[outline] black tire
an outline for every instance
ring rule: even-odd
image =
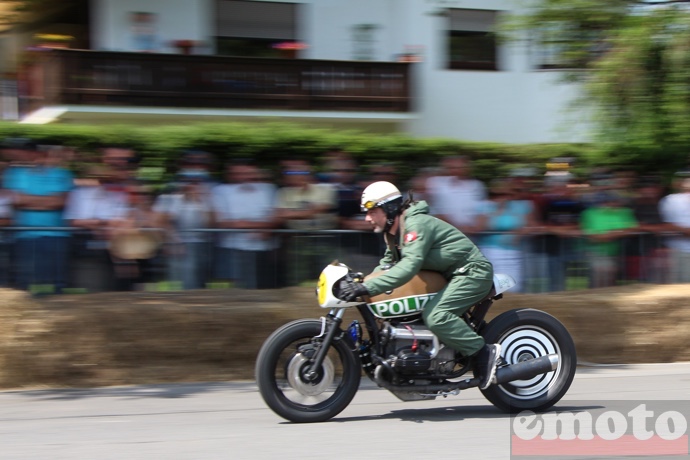
[[[331,345],[317,381],[311,383],[302,377],[302,371],[310,360],[306,355],[315,350],[320,343],[320,339],[314,338],[321,333],[322,325],[319,320],[297,320],[283,326],[274,332],[267,338],[258,354],[256,366],[256,379],[261,396],[269,407],[278,415],[290,421],[302,423],[327,421],[338,414],[348,406],[358,389],[361,376],[361,368],[358,355],[353,352],[349,340],[343,335]]]
[[[537,412],[546,410],[559,401],[569,389],[576,371],[577,361],[575,346],[569,332],[556,318],[542,311],[531,309],[519,309],[505,312],[490,321],[482,333],[487,343],[498,343],[502,345],[501,355],[504,363],[508,365],[553,353],[558,354],[559,362],[556,370],[540,375],[528,380],[515,381],[498,385],[492,385],[481,393],[494,405],[505,412],[515,413],[525,410]]]

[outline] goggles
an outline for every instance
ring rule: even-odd
[[[364,213],[370,210],[383,205],[400,197],[400,195],[392,195],[394,196],[381,199],[377,201],[369,200],[361,204],[361,209]]]
[[[368,211],[380,205],[380,202],[369,200],[371,201],[367,201],[361,205],[361,210],[364,212]]]

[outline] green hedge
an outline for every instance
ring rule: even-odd
[[[474,174],[483,180],[504,176],[516,167],[533,166],[542,172],[549,158],[566,156],[579,158],[578,168],[589,168],[592,164],[592,147],[588,145],[568,144],[513,145],[489,143],[466,142],[448,139],[420,139],[402,135],[385,135],[309,128],[299,125],[271,122],[267,123],[211,123],[153,126],[95,125],[28,125],[13,123],[0,123],[0,138],[15,136],[29,137],[47,143],[53,142],[76,147],[83,157],[96,154],[99,144],[124,143],[135,148],[142,157],[142,166],[150,169],[171,172],[181,151],[185,149],[201,149],[215,154],[217,172],[223,164],[234,158],[253,158],[265,167],[273,169],[281,158],[305,157],[315,160],[317,168],[319,157],[330,148],[336,146],[351,152],[363,166],[378,162],[392,162],[397,166],[402,179],[410,179],[420,168],[437,165],[442,156],[462,154],[470,156],[474,162]],[[170,175],[164,174],[158,179],[167,180]],[[75,169],[79,171],[79,164],[74,164]]]

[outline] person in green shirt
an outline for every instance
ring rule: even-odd
[[[589,238],[588,245],[590,268],[590,287],[602,287],[615,285],[616,276],[618,271],[618,262],[621,255],[622,239],[630,235],[636,231],[638,226],[633,210],[623,205],[621,196],[610,191],[600,193],[597,199],[597,204],[582,212],[580,224],[583,234]]]
[[[426,325],[443,343],[464,355],[473,357],[479,376],[481,389],[486,389],[492,382],[501,350],[500,344],[487,344],[462,318],[462,314],[485,297],[493,287],[493,267],[471,240],[454,226],[430,215],[428,204],[424,201],[414,202],[409,200],[404,203],[400,191],[390,182],[381,181],[370,184],[362,193],[361,206],[366,215],[365,220],[371,224],[375,232],[383,234],[388,248],[375,271],[386,270],[383,274],[363,283],[347,282],[341,288],[341,298],[349,302],[363,296],[374,296],[406,284],[421,270],[431,270],[439,272],[448,280],[448,284],[437,293],[424,309],[423,316]]]

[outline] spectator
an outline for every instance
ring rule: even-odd
[[[399,182],[398,173],[397,169],[394,164],[387,162],[383,162],[377,163],[371,165],[368,171],[368,176],[364,182],[365,186],[377,181],[386,181],[391,183],[395,183]]]
[[[69,164],[75,159],[75,149],[69,147],[57,142],[51,142],[48,144],[40,146],[47,151],[47,164],[56,167],[68,168]]]
[[[336,170],[339,169],[339,163],[343,160],[352,160],[351,155],[339,147],[332,147],[322,156],[323,171],[321,171],[315,175],[318,182],[323,183],[332,183],[337,182],[337,174]]]
[[[672,178],[670,186],[670,193],[683,193],[683,184],[686,178],[690,178],[690,165],[687,169],[683,169],[675,173]]]
[[[631,207],[637,195],[635,187],[637,180],[637,174],[633,171],[624,169],[620,169],[612,173],[611,183],[613,184],[612,190],[621,196],[622,200],[622,204],[628,207]]]
[[[12,268],[11,247],[11,243],[12,239],[10,234],[4,230],[0,230],[0,287],[9,287],[11,283],[10,273]],[[12,212],[12,199],[11,192],[0,189],[0,227],[6,227],[11,224]]]
[[[289,278],[288,283],[293,284],[309,279],[315,279],[325,263],[329,250],[332,251],[333,238],[327,235],[312,233],[313,230],[333,229],[337,227],[337,217],[335,213],[336,204],[336,195],[334,189],[330,185],[316,183],[310,164],[303,160],[292,160],[283,163],[283,174],[284,186],[278,190],[277,199],[277,215],[279,219],[289,229],[302,231],[304,233],[291,235],[287,244],[288,258],[292,264],[288,271]]]
[[[184,177],[188,179],[192,179],[208,188],[208,193],[217,184],[212,177],[213,156],[207,152],[199,150],[185,150],[179,162],[179,166],[178,177]]]
[[[441,163],[441,169],[447,175],[431,177],[427,180],[427,186],[428,196],[431,201],[430,206],[434,215],[450,223],[469,236],[477,232],[478,225],[477,220],[480,204],[486,200],[486,189],[482,182],[471,177],[471,160],[463,155],[444,158]]]
[[[127,201],[126,194],[114,182],[116,173],[103,164],[89,166],[85,177],[75,180],[76,186],[70,193],[66,204],[64,218],[72,226],[83,230],[73,235],[73,245],[71,257],[73,286],[86,289],[90,292],[109,291],[115,289],[112,263],[108,249],[107,233],[111,220],[121,216]]]
[[[428,180],[432,177],[438,176],[440,172],[439,168],[433,167],[427,167],[418,170],[416,174],[409,180],[409,189],[412,193],[415,201],[427,201],[428,205],[432,201],[429,197]]]
[[[361,212],[360,198],[363,190],[358,173],[360,169],[354,159],[344,152],[340,158],[332,162],[331,185],[335,191],[337,203],[336,209],[338,220],[338,227],[345,230],[354,230],[358,233],[338,233],[338,242],[333,245],[340,250],[333,256],[362,271],[373,270],[377,265],[383,250],[383,241],[381,235],[371,232],[371,225],[364,220],[365,214]]]
[[[679,176],[674,180],[678,191],[663,198],[660,203],[660,212],[664,222],[668,223],[670,229],[676,234],[666,240],[670,252],[670,281],[674,283],[690,283],[690,211],[690,177]]]
[[[11,287],[12,279],[11,277],[12,265],[11,251],[13,238],[10,232],[0,230],[0,287]],[[0,188],[0,227],[6,227],[11,224],[12,216],[12,194],[10,191]],[[0,146],[0,177],[4,176],[5,172],[13,158],[13,140],[5,140]]]
[[[118,213],[118,217],[111,220],[108,227],[109,251],[114,264],[117,286],[119,290],[143,289],[148,284],[159,280],[156,271],[162,245],[166,238],[165,230],[166,226],[165,216],[153,209],[153,195],[148,186],[133,181],[126,185],[127,202],[124,210]]]
[[[17,265],[17,280],[19,288],[29,290],[35,293],[60,293],[67,283],[68,252],[69,232],[62,230],[43,229],[47,227],[64,227],[63,212],[67,196],[73,185],[72,173],[61,167],[52,166],[48,152],[31,143],[27,143],[23,146],[28,164],[9,167],[4,177],[4,187],[12,193],[12,202],[14,209],[13,224],[22,227],[32,227],[32,230],[17,231],[15,245],[15,261]]]
[[[11,166],[26,166],[31,164],[30,155],[31,147],[35,145],[33,141],[27,138],[18,138],[8,138],[3,141],[0,150],[2,150],[2,160],[4,164],[3,170]]]
[[[108,248],[109,227],[114,220],[123,218],[128,206],[127,184],[133,180],[138,159],[132,148],[120,145],[105,145],[100,150],[100,162],[89,166],[85,177],[78,179],[76,188],[70,193],[65,212],[65,217],[70,225],[82,229],[73,239],[72,263],[74,282],[77,287],[85,288],[89,291],[106,291],[131,288],[128,283],[118,282],[113,259]]]
[[[620,194],[620,190],[616,188],[616,180],[612,173],[607,168],[598,168],[590,174],[588,186],[582,193],[582,201],[586,208],[597,206],[601,204],[603,198],[608,198],[611,193]],[[623,201],[619,200],[619,204],[624,204]]]
[[[229,183],[216,186],[213,191],[213,204],[217,217],[217,226],[222,229],[237,230],[247,230],[240,232],[229,232],[221,236],[219,252],[219,261],[223,264],[219,273],[222,279],[236,280],[241,287],[248,289],[265,289],[278,287],[277,238],[269,230],[279,227],[275,208],[276,186],[262,180],[262,173],[255,165],[250,163],[232,163],[227,168]]]
[[[589,238],[588,247],[588,258],[590,265],[590,287],[596,288],[615,285],[619,266],[623,239],[637,231],[638,224],[631,209],[622,205],[624,198],[620,195],[611,191],[602,191],[596,195],[598,200],[593,206],[583,211],[581,218],[581,228],[584,234]]]
[[[336,201],[336,209],[339,227],[344,229],[353,230],[370,230],[371,226],[365,222],[360,209],[360,199],[362,188],[358,180],[358,165],[350,156],[342,156],[340,159],[333,161],[331,167],[330,184],[334,189]]]
[[[100,150],[101,158],[101,162],[108,167],[112,175],[109,181],[111,189],[118,189],[122,192],[125,188],[124,184],[131,181],[135,178],[135,174],[139,159],[134,149],[125,145],[117,145],[116,144],[103,146]]]
[[[497,180],[492,183],[490,200],[486,201],[479,206],[476,227],[479,231],[492,233],[486,235],[482,235],[479,242],[480,249],[493,265],[495,273],[503,273],[512,276],[516,282],[515,292],[522,292],[524,280],[524,261],[521,238],[526,232],[525,228],[534,226],[534,212],[533,203],[528,200],[514,199],[519,191],[514,189],[510,180]]]
[[[153,206],[153,211],[164,215],[168,226],[169,244],[167,244],[165,253],[168,272],[168,280],[180,283],[182,289],[202,289],[209,277],[209,269],[211,265],[211,248],[209,234],[198,230],[214,226],[214,216],[211,196],[208,188],[199,175],[182,170],[178,176],[178,189],[170,193],[164,194],[158,197]]]
[[[533,167],[520,167],[511,171],[509,179],[510,188],[513,192],[512,200],[529,202],[532,210],[530,224],[521,230],[524,236],[520,241],[520,246],[523,252],[523,292],[543,292],[549,277],[547,259],[544,252],[544,228],[541,219],[542,210],[544,205],[544,194],[542,189],[542,182]]]
[[[636,191],[631,204],[635,217],[639,224],[639,231],[644,232],[628,240],[629,244],[626,253],[627,257],[625,266],[628,271],[629,278],[648,282],[659,283],[668,282],[669,271],[668,262],[668,250],[665,245],[665,238],[662,233],[673,231],[672,225],[664,222],[661,214],[659,205],[663,192],[663,188],[659,177],[645,177],[629,188]]]
[[[283,163],[283,173],[284,186],[278,190],[277,205],[279,218],[289,228],[299,230],[320,230],[337,228],[337,219],[334,211],[336,206],[336,195],[334,189],[327,184],[320,184],[315,181],[310,164],[303,160],[293,160]]]
[[[547,181],[547,191],[539,220],[543,225],[543,236],[537,249],[545,254],[547,260],[548,274],[548,291],[552,292],[565,290],[569,267],[580,258],[580,245],[582,233],[580,227],[580,218],[585,206],[576,194],[573,180],[566,178]]]

